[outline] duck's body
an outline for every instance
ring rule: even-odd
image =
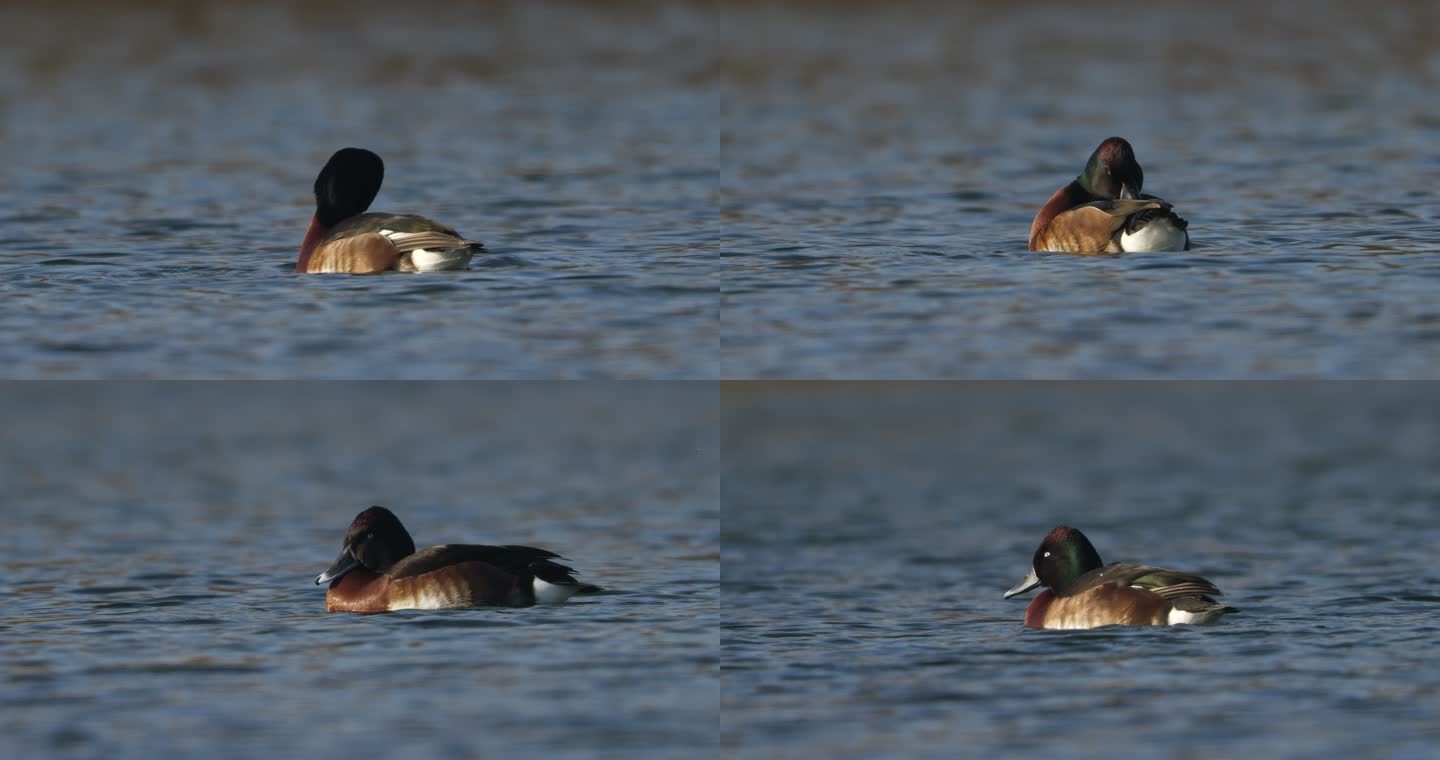
[[[417,215],[366,212],[383,182],[383,162],[371,151],[348,147],[336,153],[318,175],[315,184],[317,208],[302,244],[296,268],[296,272],[368,274],[385,271],[419,272],[463,269],[475,254],[484,250],[483,244],[465,239],[451,227]]]
[[[526,546],[440,545],[415,552],[413,541],[393,513],[378,505],[362,512],[351,523],[339,559],[315,580],[317,584],[330,582],[326,595],[326,611],[379,612],[406,609],[439,609],[484,606],[506,606],[517,607],[564,602],[576,593],[599,591],[599,587],[577,582],[573,569],[552,561],[563,558],[550,551]]]
[[[1008,598],[1041,586],[1048,587],[1031,602],[1024,623],[1029,627],[1060,629],[1083,629],[1111,625],[1163,625],[1212,623],[1222,615],[1237,611],[1210,598],[1223,594],[1213,583],[1199,576],[1146,565],[1123,563],[1101,564],[1098,553],[1079,530],[1061,525],[1049,533],[1035,553],[1031,571],[1023,581],[1004,595]]]
[[[1028,240],[1029,250],[1094,254],[1133,251],[1176,251],[1189,249],[1188,223],[1173,212],[1171,204],[1157,197],[1141,193],[1143,173],[1128,142],[1117,136],[1103,142],[1091,156],[1084,171],[1074,180],[1057,190],[1034,217]]]

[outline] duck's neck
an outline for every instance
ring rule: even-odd
[[[1046,612],[1055,598],[1054,593],[1047,588],[1037,595],[1028,606],[1025,621],[1026,626],[1039,628],[1044,627]]]
[[[1089,202],[1089,193],[1085,191],[1078,181],[1073,181],[1055,192],[1037,214],[1032,223],[1032,227],[1029,236],[1029,247],[1034,250],[1037,239],[1055,217],[1064,212],[1082,203]]]
[[[313,251],[329,232],[330,228],[320,223],[317,218],[313,216],[301,246],[296,268],[296,272],[306,272]]]

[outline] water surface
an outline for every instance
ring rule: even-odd
[[[357,747],[378,755],[432,756],[663,757],[716,751],[719,574],[716,397],[713,389],[644,384],[533,385],[68,383],[3,387],[0,481],[5,483],[0,632],[0,733],[16,757],[354,757]],[[351,518],[371,503],[392,507],[421,547],[441,543],[513,543],[551,548],[605,592],[555,607],[400,612],[368,616],[324,613],[324,591],[312,579],[333,561]]]
[[[718,248],[713,198],[717,171],[717,99],[704,83],[708,34],[702,12],[688,5],[602,5],[327,2],[315,3],[21,3],[0,26],[0,314],[7,328],[0,350],[7,377],[306,378],[696,378],[717,374]],[[466,272],[421,276],[297,277],[292,270],[313,206],[312,182],[331,152],[348,144],[374,149],[388,166],[375,210],[426,214],[488,244]]]
[[[1115,756],[1143,746],[1149,754],[1214,757],[1429,756],[1439,736],[1440,668],[1429,653],[1440,635],[1440,577],[1430,556],[1440,541],[1440,408],[1433,385],[1328,382],[1315,384],[887,385],[727,386],[724,404],[724,454],[722,746],[736,757],[816,757],[1044,755]],[[1138,561],[1201,574],[1217,584],[1240,611],[1214,626],[1043,631],[1023,628],[1026,600],[1001,598],[1024,574],[1044,532],[1063,522],[1083,529],[1106,561]]]
[[[1434,3],[1307,3],[1304,9],[1227,0],[1188,6],[1123,3],[805,3],[787,10],[747,5],[730,13],[724,31],[721,211],[727,234],[722,341],[726,378],[1066,378],[1433,377],[1440,373],[1440,196],[1440,122],[1432,106],[1440,78],[1440,48],[1427,33],[1440,22]],[[1190,222],[1193,251],[1092,258],[1026,252],[1030,220],[1053,191],[1074,178],[1100,140],[1116,134],[1129,138],[1145,171],[1145,190],[1168,198]]]

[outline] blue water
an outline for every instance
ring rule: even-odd
[[[722,668],[722,747],[730,757],[1016,756],[1429,757],[1439,736],[1440,669],[1430,652],[1440,636],[1440,577],[1431,555],[1440,541],[1440,407],[1434,385],[1371,383],[1253,384],[911,384],[731,385],[725,390]],[[1137,561],[1202,574],[1241,612],[1214,626],[1042,631],[1022,627],[1027,600],[1001,598],[1022,577],[1043,534],[1062,522],[1082,528],[1106,561]]]
[[[700,80],[695,43],[709,35],[698,8],[616,10],[525,4],[487,10],[441,3],[267,3],[237,8],[225,3],[60,4],[7,13],[0,33],[0,261],[0,359],[9,378],[634,378],[710,378],[718,374],[718,236],[713,197],[717,173],[716,101]],[[292,271],[314,204],[311,184],[331,152],[348,144],[375,149],[387,163],[386,178],[374,209],[429,215],[488,245],[467,271],[429,276],[299,277]]]
[[[11,385],[0,386],[0,478],[7,529],[0,533],[0,732],[12,757],[338,757],[363,752],[417,756],[667,757],[715,751],[718,696],[719,573],[716,397],[713,388],[659,384],[508,385],[171,383]],[[324,612],[325,589],[312,581],[334,558],[351,518],[372,503],[391,507],[421,546],[443,543],[519,543],[552,549],[605,592],[557,606],[350,615]]]
[[[1440,376],[1440,193],[1440,125],[1430,104],[1440,80],[1440,56],[1416,32],[1440,22],[1431,3],[1308,2],[1304,8],[1223,0],[1191,5],[1119,3],[804,4],[804,10],[737,8],[725,28],[721,214],[727,225],[722,328],[723,377],[889,379],[944,378],[1427,378]],[[1190,223],[1193,251],[1094,258],[1030,253],[1025,248],[1031,219],[1052,192],[1075,177],[1099,142],[1112,134],[1129,138],[1145,171],[1145,190],[1167,198]]]
[[[1440,738],[1439,640],[1440,414],[1433,385],[1342,381],[1440,376],[1440,128],[1434,3],[1129,3],[636,2],[76,2],[11,4],[0,23],[0,377],[39,382],[0,384],[0,731],[7,757],[696,757],[791,758],[1010,756],[1429,757]],[[519,543],[555,550],[603,592],[553,607],[327,615],[315,575],[332,562],[352,516],[374,503],[393,508],[419,543]],[[1107,560],[1141,561],[1205,575],[1242,611],[1216,626],[1052,632],[1024,629],[1025,600],[1005,600],[1044,533],[1061,522],[1083,528]],[[364,277],[295,275],[315,174],[335,149],[353,144],[383,155],[388,173],[374,210],[431,215],[488,246],[464,272]],[[1131,140],[1153,192],[1190,220],[1191,252],[1083,257],[1025,251],[1031,217],[1107,135]],[[777,379],[1105,379],[1095,384],[770,383]],[[1276,384],[1184,383],[1238,378],[1330,380]]]

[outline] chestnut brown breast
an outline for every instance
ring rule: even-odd
[[[342,577],[328,588],[326,594],[326,611],[363,612],[382,612],[389,609],[386,595],[391,582],[389,578],[362,567],[358,567]]]

